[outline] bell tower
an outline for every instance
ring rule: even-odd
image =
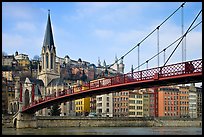
[[[47,86],[51,80],[55,78],[59,78],[60,77],[60,73],[57,68],[59,68],[56,65],[56,48],[54,44],[54,41],[53,36],[51,23],[50,16],[50,10],[48,10],[48,17],[46,29],[44,38],[43,45],[41,52],[41,64],[39,64],[38,77],[39,79],[43,80],[45,87],[47,87]]]

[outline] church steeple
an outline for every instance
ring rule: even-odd
[[[50,10],[48,10],[48,17],[46,29],[44,38],[43,45],[41,53],[41,63],[39,67],[40,68],[41,68],[38,73],[38,78],[43,80],[45,86],[47,86],[51,80],[55,78],[59,78],[60,76],[60,72],[58,64],[56,64],[56,49],[54,45],[54,43],[52,29],[50,15]]]
[[[49,49],[54,48],[55,48],[54,45],[54,41],[53,36],[51,23],[50,16],[50,10],[48,10],[48,17],[46,29],[44,38],[43,47],[48,47]]]

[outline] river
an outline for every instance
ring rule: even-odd
[[[44,128],[28,129],[30,128],[24,129],[6,128],[2,128],[2,135],[202,135],[202,127],[68,127],[64,128]]]

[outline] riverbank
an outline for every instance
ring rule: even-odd
[[[162,119],[156,118],[152,119],[136,118],[108,118],[96,117],[92,118],[86,117],[80,117],[54,116],[37,116],[36,119],[37,127],[40,128],[44,128],[63,127],[202,127],[202,119]],[[14,127],[13,123],[12,122],[12,117],[4,117],[2,120],[2,127],[6,128],[10,128]]]
[[[73,117],[75,118],[59,117],[46,117],[42,116],[44,117],[37,117],[37,127],[45,128],[48,127],[202,127],[202,120],[196,119],[180,119],[176,120],[160,119],[150,119],[130,118],[90,118],[82,117],[84,118],[79,118]]]

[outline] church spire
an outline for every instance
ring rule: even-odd
[[[48,17],[46,29],[44,39],[43,46],[47,47],[47,45],[50,50],[53,45],[53,49],[54,47],[54,42],[52,30],[50,16],[50,10],[48,10]]]

